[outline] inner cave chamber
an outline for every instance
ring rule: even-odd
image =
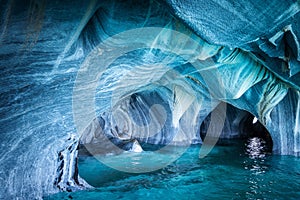
[[[5,195],[6,199],[12,198],[39,199],[44,196],[62,191],[72,191],[91,188],[78,174],[77,164],[79,147],[79,154],[93,154],[131,150],[142,151],[146,144],[161,146],[182,146],[203,143],[206,137],[217,138],[243,138],[260,137],[267,143],[268,151],[274,154],[300,156],[300,94],[299,1],[265,1],[258,6],[252,1],[241,1],[237,3],[230,1],[200,1],[196,4],[192,1],[161,0],[139,1],[63,1],[42,1],[9,1],[0,5],[1,9],[0,61],[1,71],[0,105],[1,149],[0,193]],[[271,5],[272,14],[260,11]],[[251,13],[264,13],[257,16]]]
[[[126,101],[130,106],[125,106],[127,112],[128,118],[132,118],[133,121],[126,122],[126,118],[119,119],[116,113],[114,123],[109,121],[107,114],[97,117],[86,129],[80,137],[79,146],[79,156],[118,153],[125,151],[130,151],[139,152],[144,150],[148,150],[147,145],[158,145],[157,148],[150,147],[152,151],[156,150],[166,145],[189,145],[202,144],[210,127],[215,131],[220,131],[218,138],[217,145],[222,143],[223,140],[237,139],[242,143],[246,143],[249,138],[259,138],[265,143],[265,152],[271,153],[273,146],[272,137],[266,128],[250,113],[244,110],[239,109],[223,102],[208,114],[203,116],[199,115],[198,118],[203,119],[196,122],[194,132],[184,140],[174,141],[176,130],[170,129],[171,125],[167,125],[168,128],[159,127],[154,133],[150,133],[155,129],[152,125],[147,131],[139,129],[142,124],[144,125],[157,116],[161,116],[162,113],[158,110],[150,114],[150,107],[147,103],[151,102],[148,98],[156,97],[156,101],[163,101],[153,92],[147,95],[134,94]],[[224,120],[212,121],[212,115],[219,115],[211,113],[218,112],[218,107],[226,106]],[[215,123],[221,123],[221,129],[214,129]],[[165,123],[171,123],[166,120]]]

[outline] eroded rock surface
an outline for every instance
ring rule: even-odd
[[[299,38],[299,1],[266,1],[262,2],[250,1],[181,1],[169,0],[165,2],[155,1],[57,1],[9,1],[1,3],[0,24],[0,84],[0,116],[1,137],[0,166],[0,193],[4,199],[18,198],[23,199],[39,199],[46,195],[63,190],[79,189],[88,186],[76,175],[76,146],[83,131],[77,129],[73,117],[74,84],[79,70],[91,53],[96,52],[101,56],[101,49],[95,50],[101,42],[113,35],[137,28],[150,27],[166,28],[160,32],[150,32],[147,40],[124,41],[132,44],[138,42],[146,47],[129,52],[118,59],[108,67],[103,75],[90,74],[97,77],[91,84],[98,84],[96,95],[87,93],[81,97],[82,107],[86,107],[86,99],[95,96],[96,113],[81,119],[90,123],[94,119],[107,113],[105,124],[108,130],[114,130],[117,122],[119,132],[126,138],[140,138],[138,130],[142,130],[143,138],[157,144],[171,142],[181,144],[201,142],[199,132],[201,123],[220,102],[225,102],[251,113],[267,128],[273,139],[273,152],[280,154],[299,155],[300,145]],[[121,40],[111,45],[112,52],[123,48],[117,45],[125,43]],[[171,30],[176,31],[191,38],[193,42],[188,44],[182,35],[174,34]],[[146,127],[149,122],[156,132],[136,127]],[[120,98],[112,104],[112,92]],[[153,49],[149,45],[149,40],[154,47],[163,47],[165,50]],[[180,57],[174,53],[174,49],[185,56]],[[223,115],[214,116],[222,121]],[[90,62],[94,65],[101,65],[101,63]],[[149,112],[151,105],[153,110]]]

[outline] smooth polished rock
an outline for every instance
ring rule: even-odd
[[[92,96],[96,98],[97,117],[106,112],[108,117],[103,123],[109,133],[117,121],[123,130],[136,130],[137,126],[127,126],[132,120],[121,120],[125,117],[132,117],[142,127],[147,127],[147,122],[161,132],[145,138],[157,144],[171,141],[175,144],[198,142],[201,121],[222,101],[253,113],[269,131],[274,142],[274,153],[298,155],[300,150],[299,134],[300,106],[298,65],[299,61],[299,50],[298,46],[299,26],[298,2],[288,1],[268,1],[259,5],[250,1],[207,1],[196,5],[191,1],[167,1],[172,8],[175,15],[163,4],[156,1],[78,1],[18,1],[2,2],[0,17],[0,69],[0,117],[1,136],[0,167],[0,193],[7,199],[40,199],[44,196],[64,190],[74,190],[89,187],[78,176],[76,168],[77,146],[82,132],[76,129],[73,115],[74,85],[77,75],[87,57],[96,49],[100,56],[99,43],[118,33],[142,27],[158,27],[165,28],[151,39],[151,44],[181,53],[183,58],[172,53],[149,48],[141,49],[131,52],[118,59],[111,65],[100,79],[98,74],[89,74],[99,79],[96,95],[87,93],[82,96],[82,108],[86,106],[85,98]],[[186,35],[195,42],[188,42],[178,34],[172,34],[172,30]],[[115,104],[111,104],[112,91],[121,97]],[[117,111],[116,121],[109,117],[111,111]],[[216,113],[215,120],[224,120],[222,113]],[[116,43],[112,50],[118,51],[123,48]],[[142,99],[133,100],[134,94],[139,94]],[[139,137],[140,132],[134,131],[129,134]],[[153,107],[152,113],[147,109],[154,104],[160,104]],[[290,69],[286,68],[282,61],[291,65]],[[86,141],[92,141],[93,137],[86,137]],[[91,115],[90,123],[96,117]],[[135,41],[124,41],[129,44]]]

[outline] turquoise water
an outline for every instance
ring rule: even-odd
[[[226,142],[219,146],[215,146],[213,150],[207,157],[200,159],[199,154],[200,146],[191,146],[187,150],[180,158],[165,168],[148,173],[136,174],[121,172],[110,168],[102,164],[96,158],[89,156],[82,156],[79,160],[79,174],[86,180],[96,188],[91,190],[66,193],[60,193],[44,199],[133,199],[300,199],[300,159],[292,156],[280,156],[264,153],[264,145],[257,139],[252,139],[247,142],[237,141]],[[151,165],[151,163],[163,161],[168,157],[172,157],[172,151],[166,151],[162,153],[153,152],[133,153],[127,153],[117,156],[111,155],[105,156],[108,161],[123,165],[125,160],[138,165],[139,161],[146,157],[148,161],[147,165]]]

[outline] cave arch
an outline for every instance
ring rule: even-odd
[[[221,134],[219,140],[219,144],[222,144],[222,140],[233,139],[238,139],[245,144],[249,139],[253,138],[257,138],[262,139],[265,143],[265,151],[269,153],[273,151],[273,140],[271,135],[265,126],[259,122],[259,120],[253,115],[250,112],[240,109],[229,104],[227,104],[227,110],[226,115],[224,126]],[[211,112],[203,121],[200,126],[200,135],[202,141],[206,136],[207,129],[210,124]],[[225,104],[227,103],[222,102],[221,104]]]

